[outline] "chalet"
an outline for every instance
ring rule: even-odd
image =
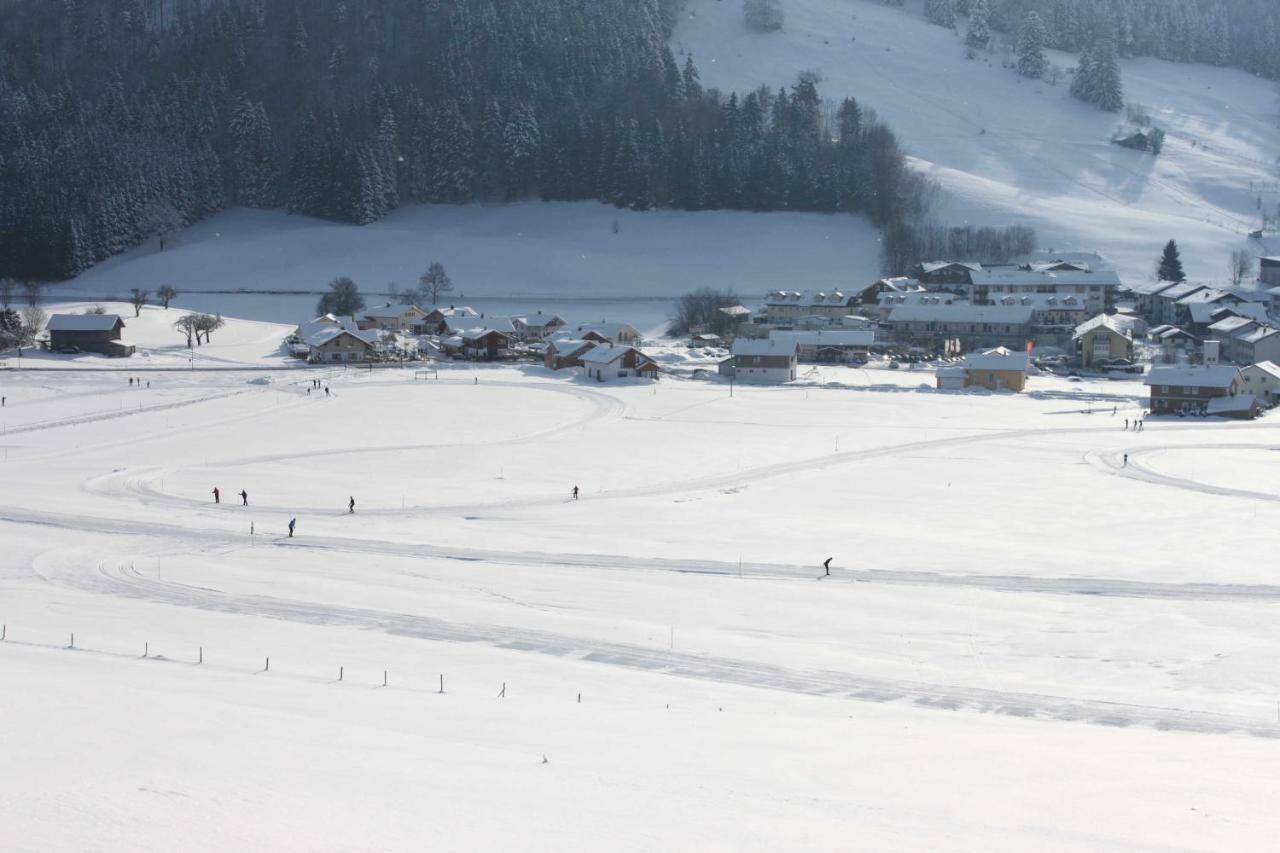
[[[965,373],[964,387],[978,386],[994,391],[1006,391],[1021,392],[1025,387],[1027,372],[1029,368],[1029,356],[1024,352],[1013,352],[1001,346],[984,352],[968,354],[961,363]]]
[[[1138,314],[1156,323],[1161,322],[1155,319],[1155,307],[1158,294],[1175,286],[1176,283],[1164,281],[1157,281],[1153,282],[1146,282],[1130,283],[1126,285],[1126,298],[1132,300],[1135,309]]]
[[[481,315],[472,308],[465,306],[450,306],[446,308],[434,308],[425,314],[420,323],[420,329],[414,330],[421,334],[447,334],[447,320],[451,318],[469,317],[478,321]]]
[[[730,375],[740,383],[778,384],[796,379],[799,345],[794,342],[785,343],[781,341],[739,338],[733,343]]]
[[[73,347],[83,352],[119,357],[133,356],[135,350],[134,345],[123,342],[121,336],[126,323],[116,314],[53,314],[48,321],[49,345],[54,351]]]
[[[1154,324],[1175,324],[1180,325],[1186,322],[1185,317],[1189,317],[1189,310],[1185,310],[1180,301],[1197,292],[1208,289],[1205,285],[1179,282],[1153,293],[1150,299],[1150,308],[1146,316]]]
[[[363,313],[359,328],[407,332],[421,329],[426,312],[414,305],[394,305],[387,303],[386,305],[367,310]]]
[[[637,344],[641,337],[639,331],[634,327],[625,323],[613,323],[602,322],[582,324],[578,326],[575,333],[576,337],[601,343]]]
[[[1224,357],[1229,361],[1239,365],[1255,364],[1264,361],[1280,361],[1280,329],[1266,324],[1253,324],[1252,326],[1244,327],[1230,335],[1224,342]]]
[[[794,344],[798,349],[798,361],[828,363],[845,363],[865,361],[871,347],[875,341],[875,331],[821,329],[814,331],[772,331],[769,337],[770,341],[776,341],[785,347]]]
[[[1254,395],[1260,402],[1270,406],[1280,401],[1280,365],[1270,361],[1258,362],[1241,368],[1242,384],[1241,389],[1242,393]]]
[[[1160,362],[1167,364],[1186,360],[1198,343],[1197,337],[1179,327],[1165,324],[1150,329],[1148,333],[1148,339],[1160,346]]]
[[[982,271],[982,265],[974,262],[964,262],[934,261],[918,264],[913,271],[913,277],[923,285],[947,285],[966,286],[970,284],[972,275]]]
[[[1010,269],[993,269],[972,272],[967,293],[974,304],[994,303],[1003,295],[1053,294],[1060,297],[1073,296],[1083,301],[1088,316],[1103,312],[1113,307],[1117,293],[1123,286],[1115,271],[1062,271]]]
[[[962,365],[946,365],[936,369],[936,387],[940,390],[963,390],[966,386],[967,372]]]
[[[1243,302],[1231,305],[1222,305],[1210,302],[1192,304],[1188,306],[1189,319],[1188,328],[1207,334],[1211,325],[1230,316],[1247,317],[1258,322],[1267,322],[1269,318],[1268,307],[1264,302]]]
[[[336,325],[330,326],[314,333],[304,341],[309,351],[309,361],[316,363],[363,362],[375,359],[379,337],[376,331],[352,330]]]
[[[1131,359],[1133,355],[1133,334],[1131,324],[1107,315],[1101,314],[1076,327],[1072,338],[1083,367],[1089,368],[1100,362],[1108,362],[1120,359]]]
[[[1224,350],[1228,349],[1228,342],[1236,333],[1256,328],[1259,324],[1253,320],[1233,313],[1209,325],[1206,331],[1206,339],[1219,341],[1223,346]]]
[[[891,309],[887,322],[896,341],[906,344],[940,346],[949,341],[958,341],[962,347],[975,348],[1007,345],[1021,350],[1030,338],[1033,310],[1030,306],[990,306],[959,303],[951,305],[903,305]]]
[[[604,344],[592,348],[579,356],[583,375],[601,382],[627,378],[639,377],[656,379],[660,372],[658,364],[632,346],[616,344]]]
[[[521,315],[512,318],[515,333],[521,340],[532,341],[539,341],[544,340],[564,328],[568,324],[563,318],[556,314],[545,314],[539,311],[534,314]]]
[[[441,323],[442,330],[439,334],[456,335],[461,335],[467,332],[477,330],[494,330],[502,333],[510,339],[516,338],[516,331],[513,319],[508,317],[494,317],[481,314],[477,317],[469,315],[446,316]]]
[[[1258,280],[1263,284],[1269,286],[1280,286],[1280,257],[1274,256],[1265,256],[1259,258],[1259,273]]]
[[[1151,411],[1156,414],[1206,414],[1212,399],[1233,397],[1239,393],[1243,382],[1240,370],[1232,365],[1217,364],[1194,366],[1177,365],[1154,367],[1144,382],[1151,390]]]
[[[548,342],[544,355],[544,364],[548,369],[555,370],[582,366],[581,355],[598,345],[594,342],[577,339],[566,339],[562,338]]]
[[[461,332],[455,337],[460,340],[461,355],[465,358],[478,361],[496,361],[510,356],[511,335],[499,329],[480,327]]]

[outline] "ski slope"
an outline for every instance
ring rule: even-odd
[[[0,538],[0,665],[5,675],[0,847],[6,850],[445,849],[616,850],[937,849],[1264,849],[1280,828],[1266,797],[1279,781],[1278,581],[1269,559],[1280,511],[1267,457],[1280,443],[1276,424],[1151,418],[1142,434],[1121,429],[1145,399],[1140,384],[1032,378],[1026,395],[938,394],[928,371],[820,368],[789,388],[756,388],[683,380],[602,386],[528,366],[443,365],[437,380],[416,380],[414,370],[279,369],[150,371],[141,389],[108,370],[0,371]],[[254,360],[253,326],[227,328]],[[306,393],[312,377],[331,387],[331,396]]]
[[[786,18],[782,31],[757,35],[742,25],[740,2],[690,0],[671,40],[676,51],[693,54],[705,85],[741,91],[763,85],[790,86],[800,71],[818,71],[824,96],[833,101],[851,94],[889,123],[917,167],[936,179],[941,189],[934,218],[947,224],[1028,224],[1036,228],[1042,248],[1097,248],[1130,280],[1148,280],[1162,244],[1177,238],[1191,279],[1225,280],[1231,251],[1242,248],[1259,253],[1265,248],[1245,236],[1261,225],[1251,185],[1267,185],[1262,199],[1272,211],[1280,200],[1280,110],[1274,84],[1234,70],[1141,59],[1122,62],[1126,102],[1142,105],[1168,136],[1163,154],[1157,158],[1108,144],[1124,116],[1102,112],[1072,99],[1067,91],[1075,57],[1051,51],[1048,58],[1065,73],[1059,85],[1021,79],[1001,63],[1011,61],[1010,49],[996,33],[995,50],[968,61],[961,36],[925,21],[918,2],[896,9],[871,0],[783,0]]]

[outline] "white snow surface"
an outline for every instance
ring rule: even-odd
[[[1126,102],[1141,105],[1168,135],[1163,153],[1157,158],[1108,143],[1124,117],[1077,102],[1068,92],[1073,55],[1049,51],[1050,62],[1065,73],[1057,85],[1022,79],[1011,68],[1010,40],[996,33],[993,50],[966,60],[961,17],[958,34],[925,21],[918,2],[895,8],[870,0],[786,0],[784,29],[760,35],[742,24],[741,3],[724,0],[689,0],[672,40],[675,51],[694,55],[704,85],[744,92],[761,85],[792,86],[801,71],[818,71],[822,95],[833,102],[851,94],[890,124],[917,167],[934,177],[942,188],[934,218],[948,224],[1027,224],[1036,227],[1042,249],[1100,249],[1128,280],[1147,280],[1165,240],[1177,238],[1188,275],[1195,279],[1225,280],[1231,251],[1240,248],[1261,254],[1278,249],[1280,238],[1263,244],[1244,237],[1259,226],[1256,186],[1270,211],[1280,200],[1276,166],[1280,151],[1280,110],[1274,84],[1235,70],[1139,58],[1121,62]]]
[[[796,385],[768,389],[680,379],[602,385],[532,367],[444,366],[432,381],[411,370],[152,371],[141,389],[110,370],[0,371],[0,618],[2,850],[906,850],[1267,849],[1280,831],[1270,794],[1280,782],[1275,568],[1277,424],[1150,418],[1142,434],[1123,430],[1146,399],[1140,383],[1031,378],[1025,395],[936,393],[931,370],[807,368]],[[245,367],[263,367],[247,327],[229,324],[227,338],[244,334]],[[332,392],[307,393],[314,377]]]

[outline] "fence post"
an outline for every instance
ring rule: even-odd
[[[577,695],[577,704],[581,704],[581,698],[582,694],[579,692]]]
[[[5,640],[7,636],[7,624],[0,626],[0,641]]]
[[[199,652],[198,663],[201,664],[203,663],[203,646],[199,647]]]
[[[75,648],[74,639],[74,632],[70,632],[70,643],[69,648],[73,649]]]
[[[503,681],[500,692],[497,698],[505,698],[505,691],[506,685]]]
[[[339,677],[338,681],[343,681],[344,677],[344,667],[340,665],[339,673]]]
[[[266,657],[265,662],[264,671],[269,671],[269,667],[270,661],[269,657],[270,656]]]
[[[444,677],[442,673],[440,676],[440,681],[439,694],[444,694]]]
[[[383,685],[385,688],[388,684],[387,673],[388,672],[384,670],[384,680]]]
[[[144,642],[144,658],[149,658],[149,642]]]

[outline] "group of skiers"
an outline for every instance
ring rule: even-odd
[[[326,385],[322,385],[322,381],[317,379],[312,379],[310,385],[307,390],[309,396],[313,390],[318,390],[323,387],[326,397],[331,396],[330,388]]]
[[[296,526],[296,516],[288,521],[288,537],[293,538]],[[215,504],[220,504],[221,492],[220,488],[216,486],[212,488],[212,494]],[[242,506],[248,507],[248,497],[247,490],[243,489],[238,493],[242,500]],[[354,514],[356,502],[353,496],[349,496],[348,505],[348,514]],[[251,533],[253,528],[251,523]]]
[[[143,381],[141,377],[129,377],[128,382],[131,387],[135,386],[140,388],[143,387]],[[150,380],[146,380],[146,388],[150,388]]]

